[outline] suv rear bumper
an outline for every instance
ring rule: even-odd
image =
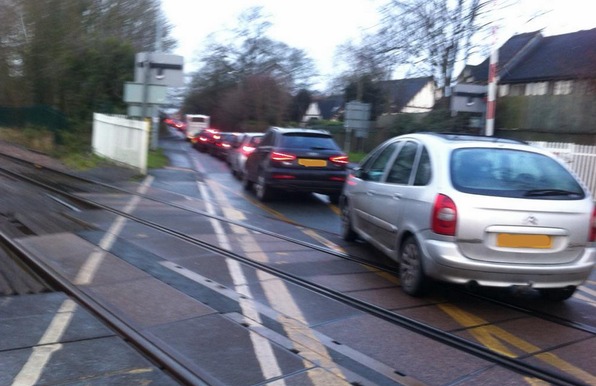
[[[266,178],[266,182],[269,187],[282,190],[302,192],[317,192],[325,194],[340,194],[343,188],[347,173],[337,172],[317,172],[315,176],[309,178],[309,172],[300,172],[277,169],[267,174]]]

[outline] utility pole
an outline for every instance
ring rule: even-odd
[[[158,147],[159,125],[159,114],[155,105],[152,105],[152,127],[151,144],[150,146],[151,150],[156,150]],[[156,53],[160,53],[162,49],[162,24],[160,18],[160,12],[161,11],[157,10],[157,14],[155,18],[156,22],[156,29],[155,44],[154,49]],[[150,58],[149,62],[147,70],[149,72],[150,63]],[[149,53],[149,58],[151,57],[151,53]]]
[[[497,82],[498,49],[497,34],[497,27],[495,24],[492,29],[493,38],[492,47],[489,64],[488,83],[487,108],[486,115],[486,123],[485,136],[494,136],[494,127],[496,104]],[[497,0],[493,0],[493,5],[496,11],[496,6]]]

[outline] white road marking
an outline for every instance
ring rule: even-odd
[[[68,327],[77,308],[77,304],[68,298],[64,301],[47,328],[42,337],[34,348],[32,353],[23,367],[14,379],[12,385],[15,386],[27,386],[36,384],[53,353],[62,349],[63,345],[58,342]],[[99,244],[100,248],[96,248],[89,256],[79,270],[74,281],[74,285],[82,285],[91,283],[95,274],[100,266],[107,250],[111,248],[126,222],[126,218],[118,216],[102,239]],[[138,204],[140,200],[140,196],[134,196],[126,206],[124,212],[131,213]],[[148,176],[139,188],[137,192],[144,194],[154,179],[152,176]]]
[[[289,337],[298,341],[302,340],[305,336],[309,338],[311,342],[315,342],[315,346],[310,348],[317,353],[317,363],[343,380],[347,379],[340,369],[335,364],[324,344],[320,342],[307,325],[307,321],[298,305],[282,280],[276,279],[267,273],[257,270],[257,274],[268,301],[272,308],[290,317],[285,317],[278,320],[283,326]],[[269,258],[246,228],[231,226],[232,231],[241,239],[241,246],[248,257],[256,261],[268,262]],[[261,318],[256,309],[249,288],[245,283],[240,264],[236,262],[237,267],[234,268],[239,276],[236,290],[248,299],[241,299],[241,304],[246,303],[250,304],[244,315],[261,324]],[[244,214],[231,206],[227,200],[225,194],[218,183],[208,184],[217,199],[226,218],[237,220],[245,220]],[[312,378],[313,383],[317,384],[317,372],[309,372],[308,376]],[[284,385],[283,380],[279,380],[279,385]],[[272,360],[265,357],[263,360]],[[207,191],[204,187],[202,192]],[[291,318],[295,319],[292,323]]]
[[[251,332],[250,337],[254,348],[254,352],[259,364],[264,377],[269,379],[283,375],[270,342],[257,334]],[[245,296],[239,299],[239,304],[242,310],[242,313],[260,322],[260,316],[255,307],[251,297],[250,289],[246,284],[246,278],[243,273],[239,262],[229,258],[224,258],[236,289],[240,293]],[[224,249],[230,250],[231,248],[229,241],[219,221],[213,218],[209,219],[215,231],[220,246]],[[198,187],[205,202],[207,213],[215,216],[216,212],[210,200],[209,191],[202,182],[198,182]]]

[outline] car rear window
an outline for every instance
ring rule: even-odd
[[[475,194],[538,199],[581,199],[586,197],[582,187],[571,173],[556,161],[550,157],[535,152],[500,148],[461,148],[453,151],[451,159],[450,169],[452,182],[455,188],[463,192]]]
[[[286,148],[303,149],[330,150],[339,150],[339,146],[335,142],[331,136],[315,133],[287,133],[282,136],[280,143],[280,147]]]

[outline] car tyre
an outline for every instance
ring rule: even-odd
[[[271,200],[273,196],[273,189],[267,185],[266,179],[262,172],[260,172],[254,185],[256,197],[262,202],[265,202]]]
[[[337,194],[329,194],[328,196],[331,204],[337,205],[339,202],[341,194],[339,193],[335,193]]]
[[[577,287],[572,286],[561,288],[549,288],[539,289],[539,294],[545,299],[551,301],[563,301],[569,299],[574,293]]]
[[[428,279],[424,273],[422,258],[422,254],[419,246],[414,237],[409,237],[402,246],[399,258],[399,273],[402,290],[410,296],[420,296],[426,294],[428,287]]]
[[[242,185],[244,189],[248,191],[252,189],[253,187],[253,183],[250,179],[249,181],[248,175],[247,173],[243,173],[242,178]]]
[[[349,206],[347,200],[341,200],[340,211],[341,219],[341,236],[343,240],[348,241],[353,241],[358,237],[352,226]]]

